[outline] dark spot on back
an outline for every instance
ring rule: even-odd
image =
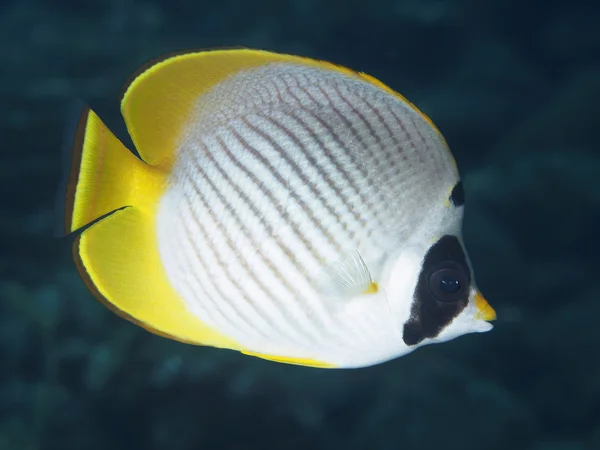
[[[459,181],[454,187],[452,191],[450,196],[450,200],[454,206],[459,207],[463,205],[464,205],[465,197],[464,189],[462,181]]]
[[[409,320],[403,326],[403,340],[408,345],[414,345],[426,338],[434,338],[467,306],[471,277],[464,250],[457,237],[452,235],[445,235],[431,247],[425,256],[415,292]],[[467,283],[464,296],[452,302],[439,302],[431,292],[429,283],[431,275],[437,271],[447,267],[458,268],[464,272]]]

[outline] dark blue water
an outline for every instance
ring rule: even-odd
[[[221,1],[170,0],[165,2],[122,0],[98,2],[31,0],[0,2],[0,299],[0,449],[33,450],[343,449],[600,450],[600,143],[600,5],[597,1],[443,0]],[[111,314],[86,292],[70,259],[70,242],[52,239],[54,193],[59,181],[66,106],[71,98],[84,98],[122,136],[126,135],[117,109],[120,86],[143,61],[171,50],[240,45],[322,58],[372,74],[409,98],[430,116],[446,136],[462,171],[466,193],[465,237],[480,287],[499,314],[492,333],[466,336],[372,368],[349,371],[329,371],[280,365],[228,352],[188,346],[156,337]]]

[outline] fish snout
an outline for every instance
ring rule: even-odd
[[[475,318],[480,320],[491,321],[495,320],[497,317],[495,310],[491,306],[479,290],[476,290],[474,297],[474,301],[477,311]]]

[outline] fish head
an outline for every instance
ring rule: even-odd
[[[489,322],[496,318],[496,314],[477,287],[474,280],[473,272],[460,235],[456,234],[445,234],[436,238],[431,245],[410,245],[403,249],[395,258],[387,280],[388,299],[393,316],[407,351],[411,351],[423,345],[445,342],[466,334],[490,331],[494,327]]]

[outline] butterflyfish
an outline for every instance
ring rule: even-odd
[[[79,274],[95,296],[117,314],[158,335],[186,343],[224,348],[279,362],[324,368],[353,368],[373,365],[402,356],[421,346],[450,340],[465,334],[491,330],[495,312],[477,289],[461,235],[465,193],[454,159],[443,136],[430,119],[405,98],[371,76],[320,60],[249,49],[186,52],[162,57],[139,69],[126,87],[119,106],[137,155],[128,149],[88,106],[81,112],[73,141],[69,172],[64,195],[64,234],[75,234],[74,257]]]

